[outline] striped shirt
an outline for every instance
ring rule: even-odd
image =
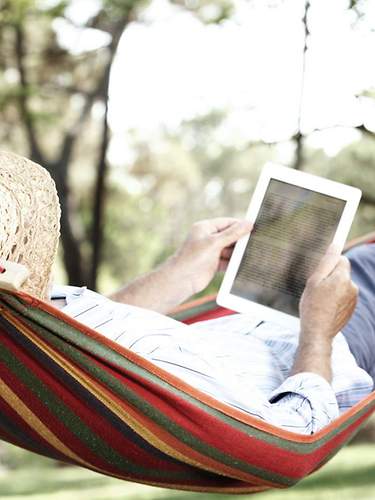
[[[283,429],[302,434],[310,434],[319,430],[372,391],[373,379],[358,366],[343,335],[339,333],[333,341],[332,364],[333,377],[331,384],[317,374],[305,372],[289,376],[298,344],[298,332],[252,315],[238,314],[188,325],[153,311],[115,302],[83,287],[55,286],[50,299],[64,299],[63,312],[136,353],[199,390],[210,395],[220,401]]]

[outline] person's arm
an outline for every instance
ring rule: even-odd
[[[237,240],[251,231],[253,225],[247,221],[230,218],[218,218],[214,219],[201,221],[194,224],[189,235],[179,250],[156,270],[135,280],[109,297],[112,300],[154,310],[162,313],[166,313],[196,293],[204,289],[209,283],[217,272],[225,269],[233,249],[233,245]]]
[[[337,333],[343,328],[350,318],[357,302],[358,288],[350,279],[350,264],[347,258],[338,256],[335,252],[329,252],[322,260],[317,269],[308,281],[300,302],[301,331],[298,350],[290,375],[271,396],[270,401],[275,407],[268,420],[276,419],[281,426],[281,417],[285,423],[284,427],[303,433],[314,433],[335,419],[338,415],[338,407],[334,392],[330,384],[332,375],[331,370],[331,364],[332,342]]]
[[[358,287],[351,281],[349,260],[343,256],[339,257],[335,252],[328,252],[308,281],[300,302],[301,329],[298,350],[292,371],[292,375],[301,372],[311,372],[321,376],[329,382],[331,381],[331,364],[332,342],[337,333],[344,327],[352,315],[356,305],[358,293]]]

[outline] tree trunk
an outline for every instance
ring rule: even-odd
[[[91,267],[89,272],[87,286],[91,289],[95,290],[97,287],[97,280],[98,270],[101,258],[101,253],[104,235],[103,226],[105,199],[106,192],[105,191],[107,167],[107,163],[106,158],[109,142],[108,109],[108,99],[105,100],[105,111],[103,121],[103,127],[102,138],[97,167],[97,177],[95,189],[93,213],[93,223],[91,236],[92,252],[92,256]]]
[[[101,100],[104,104],[105,108],[103,119],[102,134],[96,170],[96,180],[94,197],[92,226],[90,235],[92,252],[90,268],[87,274],[87,286],[93,290],[97,290],[97,277],[101,259],[104,234],[104,228],[103,224],[106,194],[106,177],[108,166],[106,158],[109,144],[110,134],[108,123],[108,109],[109,89],[110,75],[114,58],[123,32],[129,21],[128,16],[125,16],[112,31],[112,41],[109,48],[110,52],[110,56],[103,75],[102,86],[99,93]]]
[[[46,168],[50,173],[55,181],[61,207],[61,242],[63,250],[63,257],[69,284],[78,286],[82,286],[86,284],[86,276],[81,249],[80,240],[78,236],[74,234],[71,217],[76,215],[72,214],[70,192],[67,182],[66,164],[56,163],[52,167],[47,165]]]

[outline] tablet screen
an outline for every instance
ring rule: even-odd
[[[332,241],[336,231],[346,204],[344,200],[271,178],[267,189],[252,232],[231,289],[232,294],[298,317],[298,305],[307,280]]]

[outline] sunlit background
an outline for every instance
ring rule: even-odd
[[[15,52],[11,53],[11,30],[4,29],[5,60],[1,82],[3,88],[1,142],[3,147],[40,159],[52,173],[61,159],[66,166],[66,183],[69,187],[67,218],[72,236],[62,235],[61,265],[56,269],[56,279],[61,282],[85,282],[106,294],[138,274],[149,270],[175,249],[193,220],[214,215],[244,215],[259,169],[269,160],[355,184],[364,189],[365,197],[352,234],[372,230],[373,185],[368,179],[373,176],[372,159],[374,154],[375,108],[374,89],[375,5],[372,1],[236,0],[136,1],[128,3],[94,0],[60,2],[55,0],[15,1],[24,29],[23,65],[29,81],[23,83]],[[95,205],[103,218],[95,227],[94,193],[99,181],[100,160],[104,182],[100,188],[105,196]],[[15,99],[15,87],[29,88],[26,111]],[[27,113],[31,116],[40,154],[34,150],[28,134]],[[62,152],[70,131],[74,134],[74,144],[65,160]],[[108,89],[98,90],[100,79],[108,69]],[[79,256],[79,265],[68,264],[67,253]],[[115,30],[116,48],[110,49]],[[103,122],[108,129],[103,143]],[[125,11],[123,23],[117,23]],[[146,246],[143,234],[149,235]],[[100,235],[95,242],[92,233]]]
[[[177,248],[194,220],[207,217],[244,215],[261,168],[269,160],[358,186],[363,190],[363,199],[350,236],[357,236],[375,229],[375,2],[371,0],[65,0],[14,0],[0,3],[0,147],[30,157],[45,166],[54,177],[63,207],[63,229],[55,281],[86,284],[106,294],[156,266]],[[30,489],[17,490],[22,481],[0,481],[6,491],[24,498],[30,492],[38,498],[55,498],[50,490],[39,493],[27,472],[36,462],[34,456],[5,448],[3,478],[11,477],[9,470],[22,463]],[[87,498],[123,498],[117,489],[107,494],[107,482],[100,497],[91,490]],[[319,498],[307,491],[297,490],[297,498]],[[375,494],[363,490],[360,498],[373,498]],[[355,484],[348,494],[351,499],[360,486]],[[219,281],[215,281],[208,291],[215,291]],[[167,493],[158,493],[159,497],[170,498]],[[152,490],[147,490],[148,498],[153,498]]]

